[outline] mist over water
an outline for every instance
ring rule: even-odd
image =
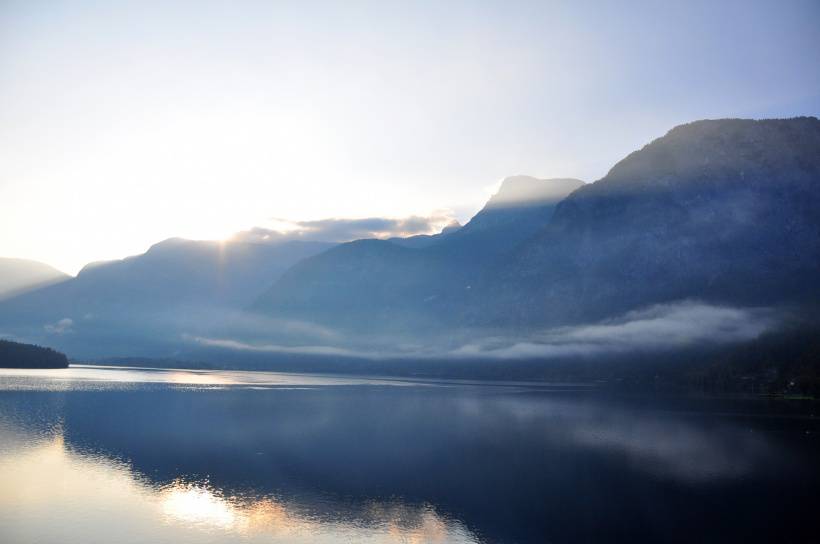
[[[73,367],[66,371],[1,371],[0,382],[0,534],[9,542],[79,543],[109,541],[114,534],[119,542],[463,542],[684,541],[767,540],[805,535],[820,481],[818,427],[811,405],[760,400],[617,398],[580,385],[515,385],[311,376],[269,373]]]

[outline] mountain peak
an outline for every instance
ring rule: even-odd
[[[449,223],[441,230],[441,234],[446,234],[451,233],[457,231],[462,228],[463,225],[458,221],[454,219]]]
[[[583,181],[571,178],[540,179],[524,175],[509,176],[503,180],[497,193],[491,197],[487,204],[487,208],[513,207],[541,205],[558,202],[564,198],[570,193],[584,185]]]
[[[797,174],[803,175],[817,166],[815,161],[803,161],[795,170],[795,157],[811,157],[820,144],[820,120],[813,117],[797,117],[786,119],[728,119],[700,120],[677,126],[637,151],[633,152],[614,166],[604,179],[609,181],[635,183],[647,182],[652,184],[673,178],[684,180],[701,179],[721,180],[728,178],[742,179],[746,172],[759,171],[761,183],[789,167]]]

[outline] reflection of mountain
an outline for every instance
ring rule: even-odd
[[[43,263],[23,259],[5,258],[0,258],[0,300],[7,298],[63,281],[67,280],[69,276]]]
[[[334,543],[344,539],[359,542],[375,541],[380,543],[433,542],[474,543],[477,539],[457,521],[441,517],[432,507],[408,505],[399,500],[361,504],[326,504],[331,510],[319,514],[309,505],[283,501],[274,496],[259,496],[252,492],[241,495],[230,495],[204,481],[194,483],[179,479],[164,485],[158,485],[123,462],[103,456],[77,453],[59,434],[50,439],[40,437],[36,444],[4,449],[0,456],[0,477],[6,486],[0,490],[0,504],[12,503],[27,514],[0,522],[3,536],[10,542],[38,542],[44,544],[84,543],[97,541],[100,534],[111,535],[107,528],[111,513],[116,514],[117,529],[128,528],[128,541],[166,543],[220,542],[309,543]],[[4,430],[0,430],[0,437],[9,438]]]
[[[170,239],[153,246],[144,254],[122,260],[87,265],[76,278],[8,300],[0,305],[0,330],[68,350],[72,356],[150,353],[152,349],[168,350],[180,342],[179,333],[206,329],[224,320],[229,312],[246,306],[286,269],[299,260],[325,250],[332,245],[319,242],[285,241],[262,243],[232,241],[223,243]]]
[[[185,482],[205,482],[224,497],[273,497],[291,513],[302,512],[325,522],[354,519],[365,525],[390,512],[396,501],[417,514],[429,505],[439,516],[456,521],[487,542],[528,542],[589,540],[625,541],[661,539],[673,532],[686,540],[686,527],[696,527],[700,535],[724,532],[751,537],[793,534],[812,505],[809,487],[793,485],[795,475],[815,482],[811,452],[801,451],[802,458],[779,453],[765,419],[751,418],[738,426],[732,418],[717,422],[696,415],[704,410],[732,413],[755,409],[755,404],[704,405],[670,401],[662,406],[515,390],[425,387],[360,387],[252,390],[244,389],[191,392],[168,390],[72,393],[66,396],[63,425],[65,442],[75,452],[102,452],[127,462],[155,486],[185,487]],[[693,491],[695,484],[709,486],[709,501]],[[774,495],[791,497],[788,502],[768,500]],[[749,424],[760,432],[748,433]]]

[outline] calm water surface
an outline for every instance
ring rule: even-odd
[[[537,386],[327,377],[269,373],[72,367],[66,370],[0,370],[0,543],[37,543],[374,542],[717,542],[740,541],[817,542],[820,500],[820,433],[815,402],[613,397],[574,384]]]

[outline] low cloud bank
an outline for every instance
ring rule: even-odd
[[[263,242],[285,240],[295,240],[337,242],[345,242],[359,239],[405,237],[423,234],[435,234],[454,222],[454,217],[448,212],[440,212],[429,216],[413,216],[402,218],[389,218],[377,217],[354,219],[345,219],[337,218],[309,221],[294,221],[276,220],[281,228],[269,229],[258,227],[238,233],[232,239],[236,241]]]
[[[47,333],[60,335],[69,333],[73,332],[73,328],[74,322],[71,318],[65,318],[61,319],[54,323],[44,325],[44,328]]]
[[[735,343],[752,340],[775,326],[778,320],[772,310],[756,308],[735,308],[688,301],[673,304],[659,305],[627,313],[621,317],[595,324],[552,329],[527,340],[512,341],[508,338],[490,338],[480,342],[467,344],[453,351],[453,356],[466,357],[519,358],[547,358],[647,351],[663,351],[708,345]]]
[[[188,340],[204,346],[259,352],[314,355],[331,355],[372,359],[448,358],[453,359],[545,359],[596,356],[637,352],[662,352],[697,347],[735,343],[752,340],[776,326],[779,321],[774,310],[758,308],[735,308],[688,301],[671,304],[659,305],[627,313],[618,318],[592,324],[551,329],[524,337],[494,336],[483,335],[480,340],[468,340],[455,347],[437,346],[434,342],[424,347],[396,347],[385,340],[369,349],[327,344],[336,343],[345,336],[321,328],[323,340],[311,345],[288,345],[280,343],[249,342],[234,338],[211,338],[189,335]]]
[[[222,348],[227,349],[265,353],[314,355],[356,357],[373,358],[374,354],[367,352],[362,352],[339,347],[329,346],[308,346],[304,345],[298,346],[288,346],[272,344],[250,344],[235,340],[191,336],[187,338],[202,346]]]

